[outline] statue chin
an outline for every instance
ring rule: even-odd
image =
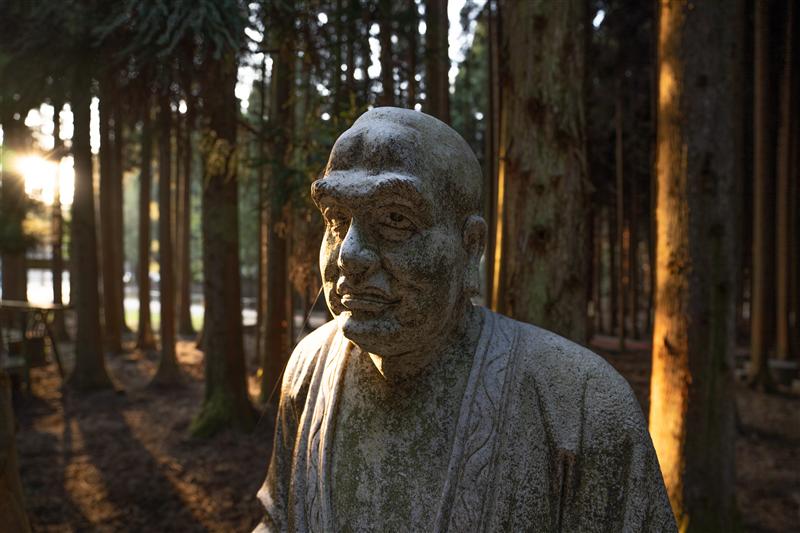
[[[336,317],[344,337],[357,345],[362,351],[383,356],[399,355],[410,351],[408,338],[413,332],[405,332],[396,320],[385,316],[377,317],[355,317],[351,311],[343,311]]]

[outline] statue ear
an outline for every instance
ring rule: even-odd
[[[463,226],[462,233],[462,244],[467,254],[467,262],[464,282],[465,284],[465,291],[470,297],[479,294],[480,290],[480,274],[479,272],[480,260],[485,248],[487,236],[487,225],[484,219],[478,215],[470,215],[466,220]]]

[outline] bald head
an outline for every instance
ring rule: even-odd
[[[389,107],[380,107],[368,111],[360,116],[353,125],[338,138],[331,153],[324,177],[333,177],[345,172],[352,173],[412,175],[418,178],[447,211],[459,218],[481,212],[482,173],[478,162],[471,148],[457,132],[441,121],[429,115],[411,110]]]

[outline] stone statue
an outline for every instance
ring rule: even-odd
[[[627,382],[596,354],[552,333],[508,318],[470,303],[479,286],[479,266],[487,231],[481,211],[481,169],[471,149],[455,131],[430,115],[384,106],[364,113],[336,142],[322,178],[313,183],[311,193],[327,224],[319,256],[324,292],[334,319],[307,336],[293,352],[284,374],[271,465],[259,496],[267,511],[256,531],[568,531],[676,531],[653,446],[639,406]]]

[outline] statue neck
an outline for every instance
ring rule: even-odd
[[[402,354],[389,356],[383,356],[379,354],[369,353],[370,358],[377,369],[386,381],[392,383],[402,382],[419,374],[429,367],[432,362],[445,358],[455,352],[470,353],[474,350],[480,333],[484,315],[468,300],[452,326],[439,337],[433,345],[425,345],[416,350]]]

